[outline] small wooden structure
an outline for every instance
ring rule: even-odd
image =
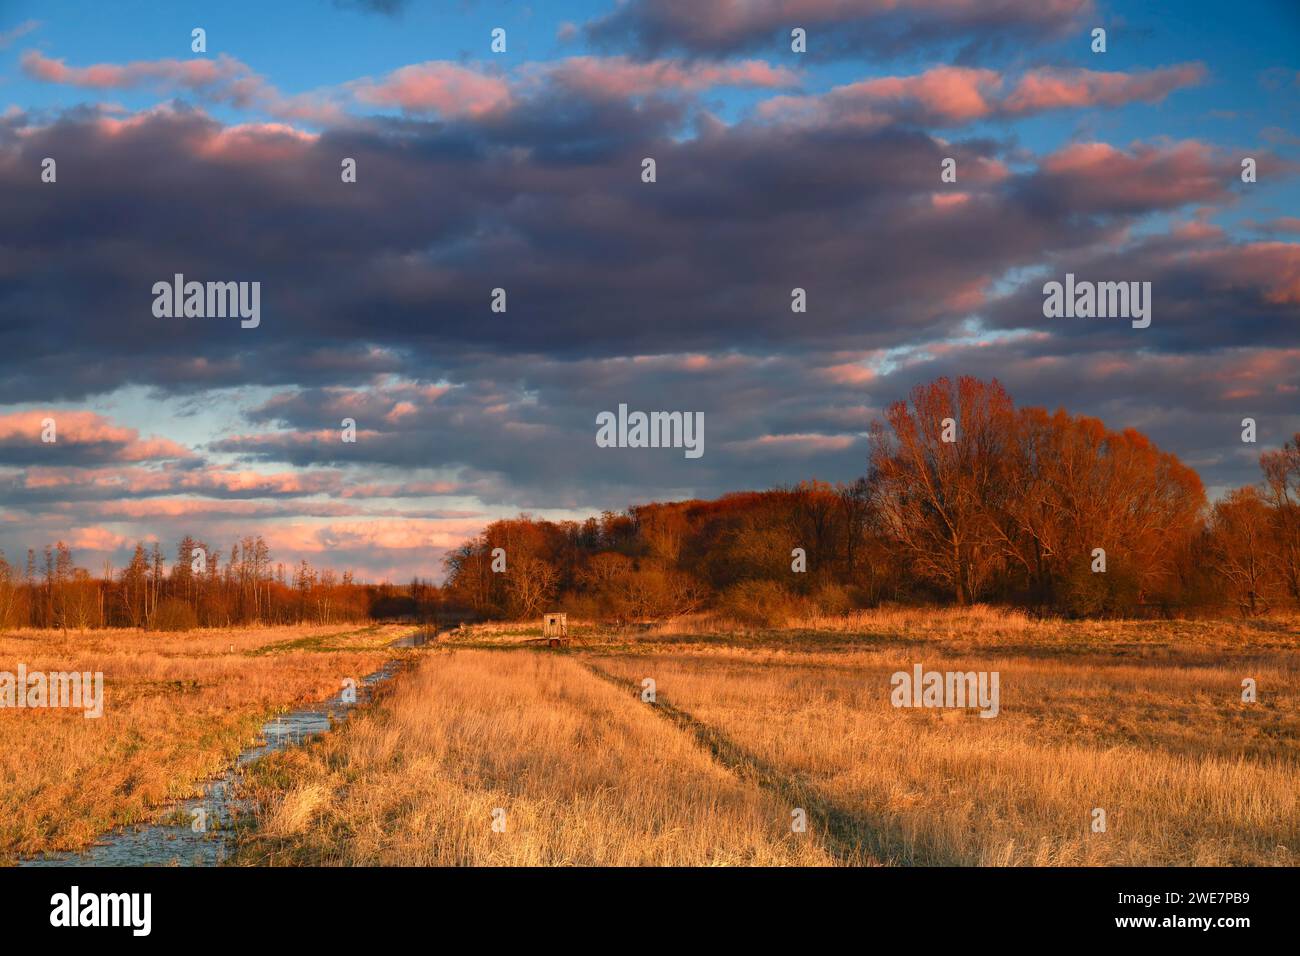
[[[544,614],[543,631],[543,636],[551,647],[556,647],[568,644],[567,623],[567,613],[553,612]]]

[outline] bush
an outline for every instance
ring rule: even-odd
[[[817,588],[811,598],[813,605],[818,613],[828,616],[837,616],[846,614],[855,608],[857,604],[851,589],[843,585],[834,583],[826,583]]]
[[[783,626],[798,610],[798,603],[795,597],[777,582],[765,580],[748,580],[735,584],[724,592],[719,603],[720,610],[744,623],[762,626]]]
[[[1132,614],[1137,604],[1140,588],[1137,576],[1129,566],[1117,556],[1111,556],[1106,573],[1092,573],[1090,559],[1080,559],[1074,562],[1058,586],[1057,595],[1058,608],[1069,617],[1080,618],[1111,617]]]
[[[198,627],[198,622],[194,611],[188,603],[176,598],[167,598],[161,602],[156,610],[151,623],[152,629],[162,631],[186,631]]]

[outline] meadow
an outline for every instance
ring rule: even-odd
[[[86,719],[78,708],[0,709],[0,864],[49,852],[83,849],[112,827],[156,820],[177,800],[199,794],[199,784],[230,764],[240,750],[256,741],[262,723],[275,714],[337,694],[345,677],[362,678],[398,652],[385,646],[395,638],[410,631],[410,627],[335,625],[195,630],[183,633],[160,633],[126,629],[76,631],[19,629],[0,632],[0,670],[13,671],[20,662],[29,672],[90,671],[104,674],[104,710],[101,718]]]
[[[1300,629],[1295,620],[1042,622],[1013,612],[977,608],[963,611],[881,611],[796,621],[783,628],[744,628],[723,619],[692,619],[652,628],[574,627],[569,647],[546,649],[539,628],[496,623],[462,629],[422,652],[418,664],[339,730],[303,748],[274,755],[254,766],[245,781],[261,810],[241,835],[238,863],[256,865],[1296,865],[1300,856],[1300,678],[1295,661]],[[1000,711],[992,720],[972,710],[896,708],[890,703],[890,674],[919,665],[946,671],[997,671],[1001,677]],[[1247,677],[1258,687],[1258,701],[1242,700]]]

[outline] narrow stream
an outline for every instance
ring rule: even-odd
[[[169,822],[129,826],[105,834],[100,841],[84,852],[54,854],[19,862],[18,866],[94,867],[103,866],[217,866],[229,855],[234,835],[231,819],[251,812],[250,801],[234,796],[237,776],[244,767],[265,755],[299,745],[314,735],[327,732],[356,705],[369,699],[375,686],[393,677],[402,663],[394,659],[363,679],[355,689],[356,702],[343,701],[343,691],[332,699],[282,715],[264,724],[262,730],[263,742],[241,752],[234,765],[217,778],[204,784],[204,795],[179,802],[167,816]],[[425,643],[420,634],[393,642],[392,647],[414,647]]]

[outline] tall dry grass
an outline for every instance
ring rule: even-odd
[[[254,830],[243,833],[239,861],[246,864],[717,864],[1295,864],[1300,861],[1300,631],[1294,620],[1059,622],[973,607],[962,611],[883,610],[783,627],[737,630],[718,618],[691,618],[659,626],[608,630],[571,623],[574,644],[562,652],[524,646],[539,635],[535,623],[480,626],[444,637],[372,704],[327,738],[255,764],[248,779],[261,808]],[[79,711],[0,711],[0,858],[83,845],[114,824],[152,818],[230,760],[271,711],[333,694],[342,678],[374,671],[402,628],[345,631],[337,627],[194,632],[169,636],[126,632],[0,634],[0,670],[104,670],[107,682],[105,718],[86,721]],[[970,712],[895,709],[889,703],[890,675],[918,663],[935,670],[998,670],[1002,713],[987,721]],[[810,814],[806,835],[789,830],[795,806]],[[1245,676],[1258,681],[1259,702],[1240,701]],[[645,677],[656,680],[657,705],[638,699]],[[1106,810],[1107,832],[1091,832],[1092,810]],[[506,810],[506,832],[492,832],[495,808]]]
[[[978,605],[962,608],[885,607],[842,614],[793,617],[780,627],[755,626],[716,614],[693,615],[654,624],[641,631],[643,639],[711,638],[746,643],[848,643],[859,645],[882,641],[926,641],[957,645],[1087,649],[1119,644],[1169,645],[1202,645],[1216,647],[1290,648],[1300,651],[1300,616],[1284,614],[1257,618],[1146,620],[1069,620],[1036,617],[1018,609]]]
[[[169,802],[198,793],[198,782],[214,775],[256,738],[261,724],[270,714],[333,695],[347,676],[360,677],[378,668],[390,654],[382,645],[407,629],[389,627],[368,629],[337,625],[325,627],[287,627],[160,634],[126,630],[75,632],[22,630],[0,633],[0,671],[16,672],[19,661],[30,671],[101,671],[104,675],[104,716],[87,720],[80,709],[0,709],[0,863],[45,852],[83,848],[114,826],[154,819]]]
[[[253,793],[264,806],[259,833],[245,844],[240,860],[246,864],[409,865],[738,865],[827,864],[833,860],[817,837],[791,832],[791,807],[729,773],[684,733],[663,722],[650,708],[595,677],[575,660],[553,654],[483,650],[434,652],[368,711],[308,750],[269,757],[252,772]],[[506,832],[493,832],[493,810],[504,809]]]
[[[651,676],[665,705],[679,709],[731,762],[758,768],[768,781],[822,803],[844,842],[865,847],[887,863],[974,865],[1190,865],[1295,864],[1300,861],[1300,676],[1292,650],[1222,647],[1210,656],[1196,647],[1128,658],[1061,635],[1036,654],[1009,653],[998,647],[957,652],[942,643],[920,642],[840,653],[693,648],[685,652],[599,657],[596,667],[631,685]],[[895,709],[889,702],[890,675],[918,663],[935,670],[997,670],[1001,679],[1001,714],[984,720],[971,711]],[[1254,676],[1262,695],[1255,705],[1241,702],[1241,680]],[[1093,808],[1106,810],[1107,832],[1091,832]]]

